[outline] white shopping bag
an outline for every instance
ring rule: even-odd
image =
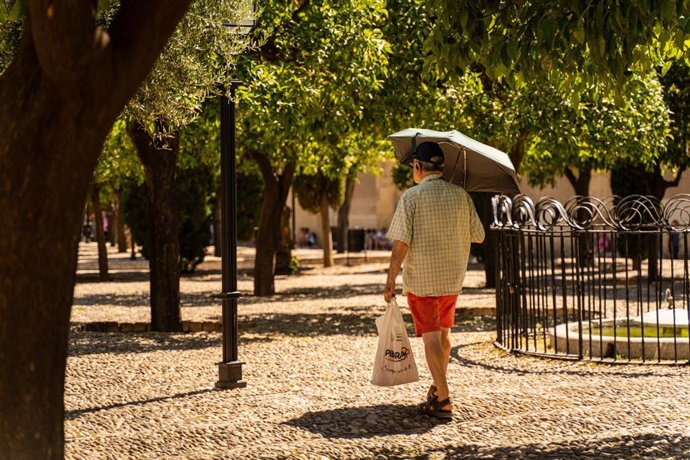
[[[418,381],[419,377],[401,312],[394,298],[388,304],[385,314],[375,320],[379,338],[371,383],[380,386],[390,386]]]

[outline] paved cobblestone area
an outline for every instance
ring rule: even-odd
[[[690,458],[690,369],[683,367],[641,366],[612,366],[555,361],[507,355],[494,348],[491,320],[460,321],[453,335],[454,344],[449,373],[457,415],[451,422],[443,423],[415,414],[415,405],[423,398],[430,378],[423,359],[421,340],[412,339],[412,347],[420,368],[421,382],[392,388],[379,388],[368,384],[376,343],[374,320],[384,309],[380,296],[385,268],[383,264],[308,270],[298,277],[277,280],[279,295],[268,300],[245,296],[240,305],[240,358],[246,361],[244,373],[247,389],[214,391],[222,340],[219,333],[156,334],[76,332],[72,335],[66,385],[66,421],[67,459],[258,458]],[[76,289],[73,319],[82,322],[108,320],[147,320],[147,283],[145,277],[123,261],[112,282],[96,283],[82,277]],[[209,270],[182,282],[184,318],[214,319],[221,310],[209,296],[218,289],[220,275]],[[464,300],[470,306],[494,303],[491,291],[481,289],[481,272],[470,272]],[[251,290],[250,277],[240,282],[240,290]]]

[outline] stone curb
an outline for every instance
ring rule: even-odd
[[[456,317],[461,320],[470,320],[476,317],[489,317],[496,318],[496,307],[479,307],[465,308],[457,307],[456,310]]]
[[[71,323],[70,328],[70,332],[97,332],[120,333],[142,333],[151,331],[151,324],[148,322],[125,322],[104,321],[100,322],[76,323]],[[213,321],[182,321],[182,332],[222,332],[222,323]]]

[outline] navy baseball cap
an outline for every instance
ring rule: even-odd
[[[419,144],[416,149],[411,158],[418,161],[427,162],[438,166],[443,165],[444,161],[444,154],[442,150],[438,144],[434,142],[424,142]]]

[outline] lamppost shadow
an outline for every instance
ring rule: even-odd
[[[70,420],[75,419],[87,414],[130,406],[142,406],[146,404],[158,402],[163,402],[176,399],[184,398],[216,391],[215,389],[202,389],[165,396],[158,397],[142,400],[128,401],[81,409],[65,411],[65,419]]]

